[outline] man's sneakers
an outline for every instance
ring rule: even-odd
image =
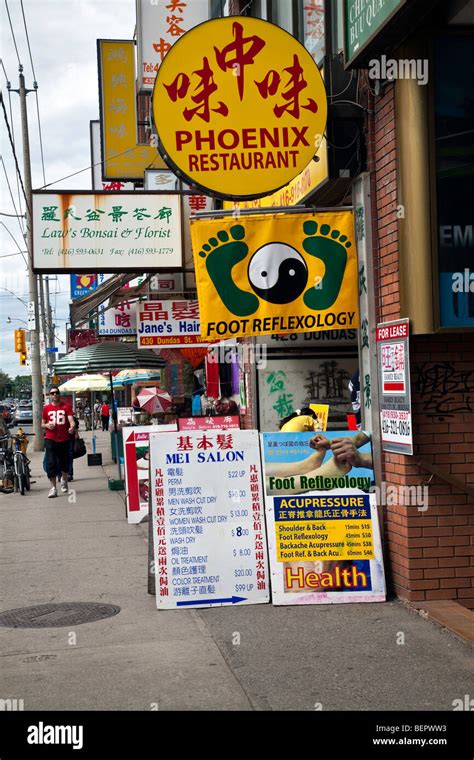
[[[68,485],[67,481],[62,480],[61,483],[61,492],[64,493],[68,493]]]
[[[48,494],[48,498],[56,498],[57,496],[57,492],[55,487],[52,487],[49,492]]]

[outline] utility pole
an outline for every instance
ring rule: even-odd
[[[39,293],[40,309],[41,331],[43,335],[44,351],[46,362],[46,375],[48,368],[48,361],[49,357],[48,350],[49,344],[48,337],[49,335],[47,327],[47,316],[45,302],[44,279],[40,273],[37,278]],[[43,371],[45,364],[42,356],[41,333],[40,334],[40,355],[41,375],[45,374]],[[46,381],[44,384],[46,388]]]
[[[33,270],[33,234],[31,165],[29,141],[27,106],[26,95],[34,90],[26,90],[23,66],[19,65],[19,90],[21,114],[24,172],[24,182],[27,207],[26,211],[27,225],[28,270],[29,290],[29,302],[34,304],[35,330],[30,330],[31,348],[32,403],[33,415],[34,450],[39,451],[43,450],[43,431],[41,427],[41,422],[43,402],[43,394],[39,342],[39,316],[37,278]]]
[[[48,346],[52,349],[55,345],[55,338],[53,321],[49,285],[49,276],[44,276],[45,290],[45,299],[47,311]],[[48,366],[50,370],[52,370],[52,366],[57,355],[53,352],[48,354]]]

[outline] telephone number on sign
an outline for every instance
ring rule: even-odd
[[[401,421],[403,420],[390,420],[384,419],[382,425],[382,430],[383,434],[388,435],[409,436],[411,431],[410,422],[409,420]]]

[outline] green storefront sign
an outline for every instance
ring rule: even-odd
[[[344,0],[344,7],[345,55],[346,63],[351,61],[380,30],[394,13],[404,4],[407,0]]]

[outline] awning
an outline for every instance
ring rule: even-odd
[[[96,372],[110,372],[127,368],[159,368],[164,366],[165,362],[163,358],[149,350],[140,350],[133,344],[122,342],[104,342],[95,344],[73,351],[54,363],[53,368],[55,374],[64,375]]]

